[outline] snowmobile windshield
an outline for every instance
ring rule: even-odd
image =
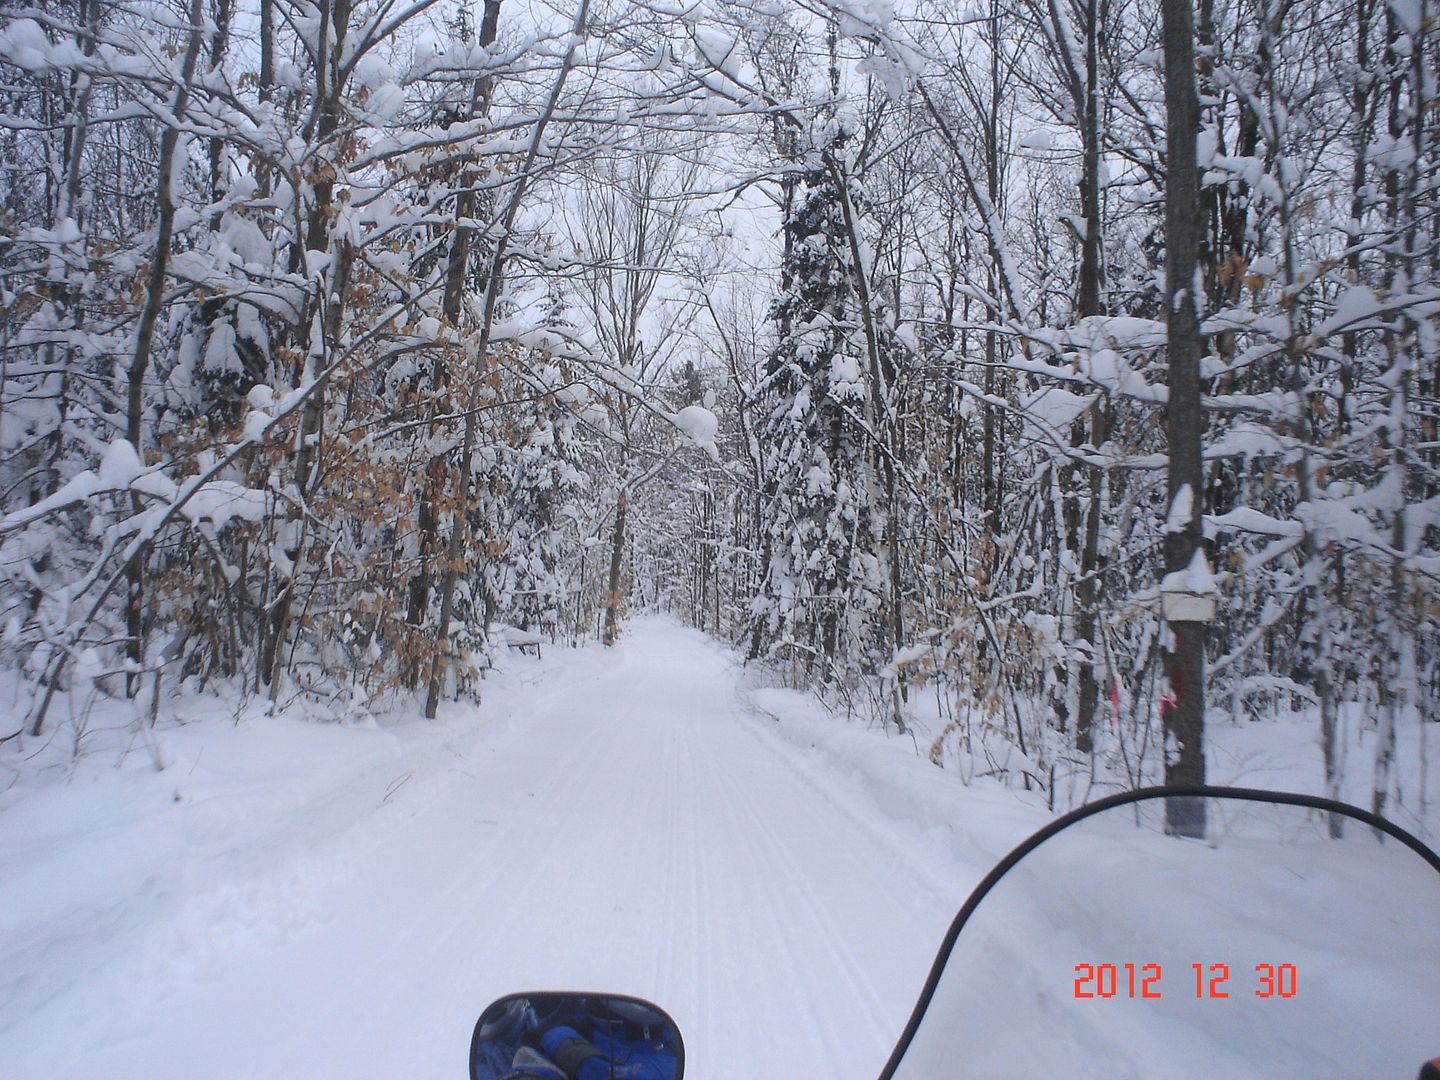
[[[1107,800],[1054,823],[1005,859],[971,897],[953,925],[914,1016],[882,1077],[958,1077],[1233,1078],[1412,1080],[1421,1064],[1440,1052],[1440,860],[1415,838],[1364,813],[1321,800],[1218,789],[1181,799],[1158,790]]]

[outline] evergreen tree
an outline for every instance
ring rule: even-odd
[[[569,594],[567,548],[573,543],[576,502],[583,494],[586,479],[574,463],[575,416],[550,393],[538,401],[513,453],[508,496],[510,527],[498,568],[508,616],[519,628],[554,635],[558,630]],[[561,368],[548,362],[536,374],[537,379],[556,388],[565,382]]]
[[[765,478],[761,515],[765,552],[762,582],[751,606],[750,651],[755,656],[794,650],[809,669],[822,669],[827,679],[863,655],[881,603],[882,587],[872,509],[872,474],[864,431],[863,344],[857,340],[854,279],[839,193],[828,171],[816,168],[799,176],[785,224],[782,293],[770,312],[780,331],[780,341],[768,365],[760,393],[765,400],[757,428]]]

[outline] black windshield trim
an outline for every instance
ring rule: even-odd
[[[951,924],[937,954],[914,1010],[880,1076],[880,1080],[891,1080],[917,1032],[935,992],[959,934],[984,897],[1015,864],[1057,833],[1081,820],[1116,807],[1159,798],[1178,797],[1202,797],[1299,806],[1349,817],[1391,836],[1413,850],[1440,874],[1440,856],[1412,834],[1374,813],[1328,798],[1303,794],[1218,786],[1171,786],[1147,787],[1099,799],[1067,813],[1049,823],[1026,839],[995,865],[969,896]]]

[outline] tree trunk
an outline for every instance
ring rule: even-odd
[[[1082,213],[1085,220],[1076,314],[1079,319],[1102,314],[1102,205],[1100,183],[1101,132],[1099,87],[1098,83],[1100,18],[1097,0],[1086,0],[1086,67],[1083,99],[1081,105],[1083,161],[1081,188]],[[1078,752],[1087,754],[1093,751],[1093,728],[1099,700],[1098,656],[1099,548],[1099,527],[1107,487],[1103,470],[1093,466],[1087,469],[1088,504],[1078,567],[1080,574],[1076,596],[1076,639],[1085,650],[1077,675],[1075,745]],[[1087,441],[1097,450],[1108,438],[1106,404],[1103,395],[1092,407]]]
[[[324,279],[306,301],[303,321],[294,328],[298,359],[292,385],[300,389],[311,375],[325,369],[327,342],[337,340],[349,268],[349,244],[344,257],[338,256]],[[322,39],[334,40],[332,47],[319,51],[315,85],[318,102],[314,131],[307,131],[320,145],[329,144],[340,128],[343,94],[347,76],[342,64],[352,9],[351,0],[332,0],[322,8]],[[285,515],[295,545],[285,551],[291,563],[279,582],[271,616],[264,675],[269,679],[271,702],[277,701],[286,660],[285,643],[304,557],[305,520],[298,506]],[[299,422],[293,475],[296,498],[302,507],[311,491],[318,468],[326,402],[326,386],[321,382],[305,400]],[[336,175],[333,165],[313,183],[313,196],[303,237],[298,237],[291,251],[291,272],[304,271],[307,252],[325,253],[333,248],[331,229]]]
[[[612,530],[611,549],[605,601],[605,620],[603,636],[603,644],[610,647],[618,640],[621,599],[623,556],[628,506],[628,491],[622,486],[617,495],[614,524]]]
[[[1193,0],[1162,0],[1166,113],[1166,295],[1169,389],[1166,423],[1169,456],[1167,482],[1170,510],[1164,540],[1165,570],[1175,574],[1188,569],[1202,542],[1203,479],[1200,365],[1201,345],[1197,272],[1201,223],[1196,152],[1199,112],[1195,75]],[[1161,709],[1166,745],[1166,783],[1189,785],[1205,783],[1204,732],[1206,623],[1183,620],[1169,624],[1171,639],[1164,659],[1170,688]],[[1192,837],[1205,836],[1205,802],[1197,799],[1167,800],[1167,827],[1175,834]],[[1182,521],[1176,518],[1188,500],[1188,513]]]
[[[175,197],[175,161],[179,144],[179,125],[186,110],[201,44],[202,0],[191,0],[188,14],[189,31],[180,80],[172,105],[172,121],[166,128],[160,141],[156,205],[157,219],[155,250],[147,277],[145,303],[139,320],[135,347],[128,375],[126,436],[143,464],[144,381],[147,374],[157,322],[163,301],[176,212]],[[140,689],[144,663],[143,630],[144,589],[144,555],[138,550],[127,567],[126,625],[127,697],[134,697]],[[134,511],[138,514],[143,509],[138,494],[131,497]]]
[[[418,568],[409,585],[406,618],[409,625],[418,628],[423,626],[429,605],[439,517],[436,506],[445,478],[442,458],[436,457],[425,468],[417,518]],[[450,327],[460,328],[475,231],[472,226],[456,224],[447,258],[442,307],[443,318]],[[456,221],[472,219],[477,211],[476,179],[470,175],[471,163],[467,160],[461,166],[461,189],[456,200]],[[470,105],[470,118],[488,115],[494,81],[488,76],[474,80]],[[478,45],[484,47],[493,44],[497,31],[501,0],[486,0]],[[422,671],[418,655],[402,674],[405,684],[412,689],[417,685]],[[436,361],[432,390],[438,392],[448,383],[448,375],[441,360]],[[428,407],[433,418],[433,404]]]
[[[212,8],[215,30],[211,42],[209,65],[211,71],[217,71],[223,63],[228,50],[233,0],[215,0]],[[214,137],[210,140],[208,158],[211,202],[217,204],[224,198],[228,188],[224,170],[224,138]],[[211,229],[218,232],[221,226],[221,213],[217,208],[212,214]]]

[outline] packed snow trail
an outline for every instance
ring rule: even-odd
[[[714,642],[667,620],[645,620],[614,650],[589,649],[537,667],[544,677],[508,699],[508,721],[493,704],[405,767],[366,771],[256,846],[263,856],[235,855],[241,901],[209,906],[189,898],[117,919],[94,973],[32,1001],[0,1031],[0,1073],[11,1080],[45,1077],[231,1077],[462,1078],[473,1020],[488,1001],[509,991],[565,988],[617,991],[651,998],[670,1010],[684,1031],[691,1080],[799,1077],[874,1078],[898,1035],[960,895],[920,871],[915,837],[875,816],[854,776],[819,775],[745,708],[736,664]],[[72,964],[76,948],[58,939],[37,946]]]

